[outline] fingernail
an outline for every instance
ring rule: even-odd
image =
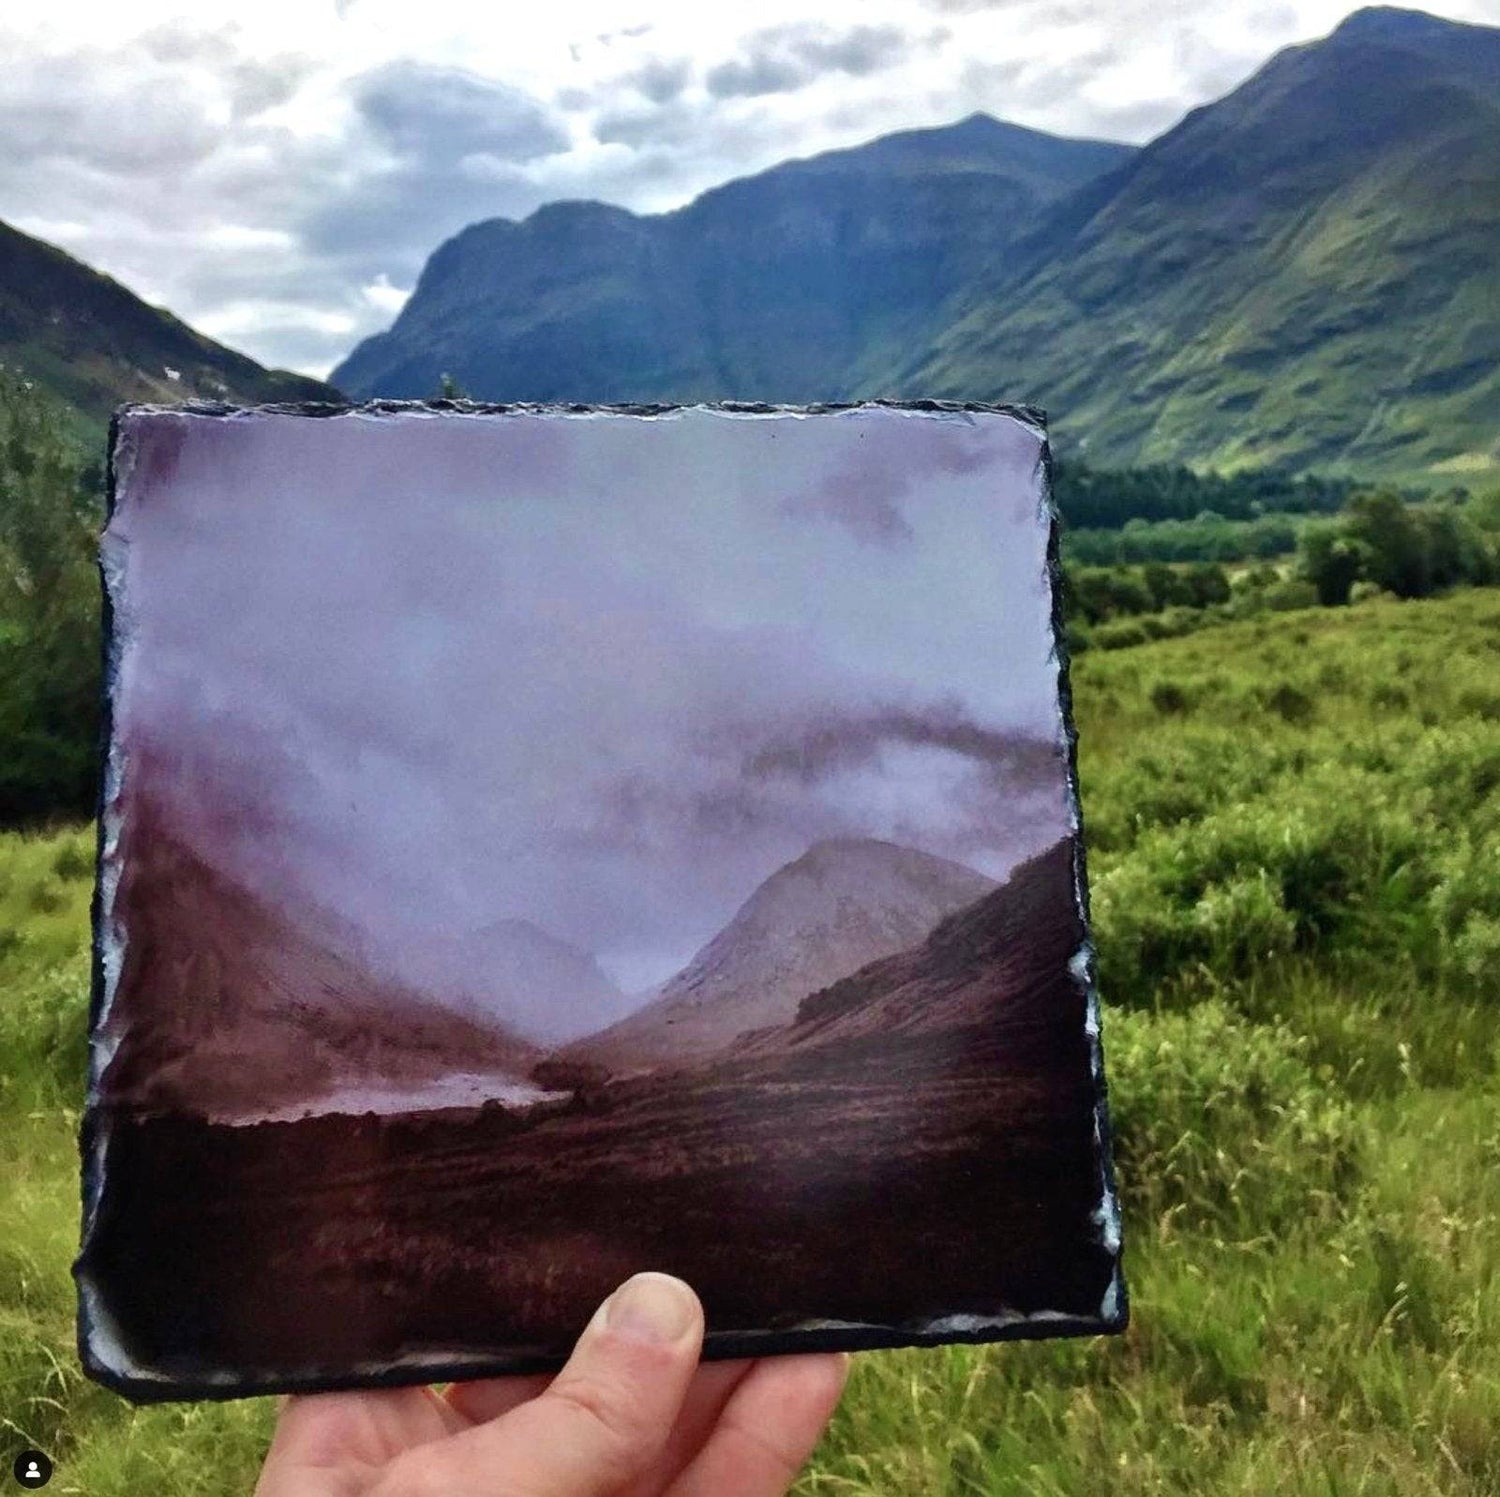
[[[695,1321],[697,1312],[696,1299],[689,1287],[678,1279],[660,1273],[640,1273],[627,1281],[607,1300],[605,1322],[609,1329],[638,1340],[655,1343],[673,1343],[685,1336]]]

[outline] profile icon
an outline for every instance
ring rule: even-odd
[[[29,1449],[21,1452],[16,1458],[13,1464],[13,1474],[16,1481],[21,1487],[32,1490],[44,1487],[48,1482],[52,1474],[52,1462],[43,1452]]]

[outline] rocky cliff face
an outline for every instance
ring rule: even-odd
[[[727,183],[671,214],[639,215],[598,202],[549,203],[521,223],[498,219],[473,225],[436,249],[393,328],[359,345],[331,377],[353,396],[431,396],[447,372],[474,398],[609,401],[727,398],[809,401],[846,397],[895,366],[923,336],[946,299],[984,268],[1004,262],[1010,245],[1039,222],[1044,209],[1133,154],[1127,145],[1059,138],[978,115],[948,127],[904,132]]]

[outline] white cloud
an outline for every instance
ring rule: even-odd
[[[233,9],[223,0],[135,0],[129,7],[82,0],[0,23],[0,218],[54,241],[207,330],[218,329],[261,360],[323,372],[358,338],[385,325],[432,248],[469,221],[521,215],[550,198],[596,196],[645,212],[670,208],[725,178],[900,128],[950,121],[976,109],[1059,133],[1144,141],[1195,105],[1225,92],[1279,47],[1325,33],[1354,7],[1349,0],[1228,0],[1211,10],[1185,0],[829,0],[812,24],[800,0],[761,0],[749,13],[682,0],[586,0],[523,11],[474,2],[422,8],[403,0],[272,0]],[[1456,19],[1500,22],[1500,0],[1442,0],[1432,8]]]
[[[386,316],[393,317],[399,313],[411,295],[411,288],[403,289],[393,286],[387,276],[383,273],[362,288],[362,295],[367,302]]]

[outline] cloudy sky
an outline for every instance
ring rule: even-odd
[[[718,182],[790,157],[857,142],[897,128],[949,122],[977,110],[1057,133],[1144,142],[1193,106],[1228,91],[1278,48],[1324,34],[1354,7],[1342,0],[945,0],[825,0],[813,21],[804,0],[761,0],[744,10],[695,0],[579,0],[527,7],[484,0],[259,0],[249,5],[210,0],[64,0],[60,5],[7,6],[0,23],[0,218],[61,245],[208,332],[268,362],[323,374],[362,336],[388,325],[432,248],[466,223],[489,216],[522,216],[549,198],[595,196],[639,210],[667,209]],[[1458,19],[1500,22],[1500,0],[1437,0],[1427,8]]]
[[[718,931],[761,881],[821,838],[876,835],[999,875],[1062,835],[1068,824],[1033,428],[1005,416],[936,417],[867,410],[820,418],[728,416],[699,410],[662,418],[134,417],[107,547],[127,567],[115,600],[125,651],[114,716],[130,794],[151,754],[171,756],[170,803],[181,834],[270,900],[305,900],[354,924],[367,951],[406,980],[459,990],[486,970],[484,932],[498,921],[524,919],[594,955],[627,991],[669,976]]]

